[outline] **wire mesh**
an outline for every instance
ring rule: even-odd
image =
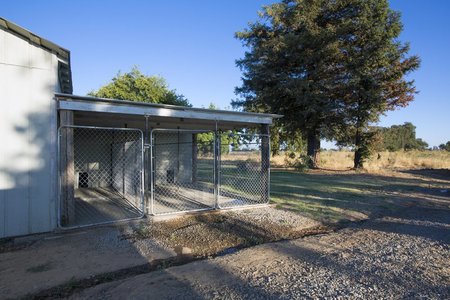
[[[171,130],[155,129],[151,132],[152,146],[152,163],[151,212],[156,215],[187,211],[193,211],[210,209],[215,207],[215,170],[214,145],[215,137],[214,132],[179,130]]]
[[[222,134],[220,147],[221,151],[220,159],[219,182],[220,186],[219,190],[218,205],[221,208],[228,208],[242,206],[268,203],[269,199],[269,162],[270,158],[268,141],[268,136],[260,135],[232,134],[233,133]]]
[[[61,195],[61,224],[70,227],[110,222],[139,217],[143,215],[143,142],[141,130],[127,129],[81,127],[60,127],[60,134],[60,182],[66,183],[65,190]]]

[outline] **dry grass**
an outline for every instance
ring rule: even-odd
[[[251,151],[247,152],[233,152],[226,154],[222,154],[221,156],[221,160],[224,161],[248,161],[246,160],[255,161],[260,161],[261,157],[261,153],[258,151]]]
[[[446,151],[410,151],[386,152],[388,151],[374,154],[372,158],[365,163],[365,169],[370,172],[382,172],[386,170],[417,169],[450,169],[450,152]],[[321,151],[320,167],[325,169],[340,170],[346,170],[353,167],[353,152],[345,151]],[[282,154],[271,158],[272,167],[287,167],[293,164],[293,160]]]

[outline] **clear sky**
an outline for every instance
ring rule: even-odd
[[[244,50],[240,42],[234,38],[234,32],[244,29],[249,21],[256,20],[258,11],[262,5],[275,1],[237,0],[216,1],[210,0],[94,1],[81,0],[75,1],[23,0],[7,1],[1,2],[1,16],[70,50],[75,94],[83,95],[107,83],[120,70],[126,73],[136,64],[147,75],[162,75],[171,87],[187,97],[194,106],[201,107],[212,102],[225,109],[235,96],[234,87],[239,85],[241,73],[235,65],[235,60],[243,56]],[[411,54],[418,54],[422,60],[422,67],[412,75],[420,92],[408,108],[390,112],[382,118],[379,125],[388,126],[409,121],[417,126],[417,135],[433,146],[450,140],[450,16],[450,1],[444,0],[423,1],[417,0],[391,0],[391,7],[401,12],[405,29],[400,38],[411,43]]]

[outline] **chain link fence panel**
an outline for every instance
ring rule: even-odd
[[[220,150],[221,149],[219,173],[219,191],[218,206],[221,208],[228,208],[251,205],[265,204],[269,202],[269,175],[270,163],[269,136],[263,135],[255,135],[224,133],[221,138]]]
[[[176,129],[154,129],[151,133],[151,155],[152,159],[151,186],[151,213],[157,215],[189,211],[197,211],[215,208],[215,155],[214,144],[215,136],[213,131],[197,131]]]
[[[77,126],[62,126],[60,130],[59,152],[60,160],[60,207],[61,225],[67,227],[73,227],[104,223],[136,218],[143,216],[144,197],[143,184],[143,135],[141,131],[136,129],[100,128]]]

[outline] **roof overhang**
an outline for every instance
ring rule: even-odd
[[[34,44],[56,53],[59,57],[63,59],[70,64],[70,51],[44,38],[43,38],[36,34],[4,18],[0,17],[0,27],[4,28],[9,31],[29,41]]]
[[[214,121],[219,122],[226,122],[252,124],[272,124],[273,119],[282,117],[281,115],[243,112],[186,107],[160,104],[137,102],[122,100],[100,98],[62,94],[55,94],[59,110],[67,110],[83,112],[89,112],[141,116],[151,116],[156,117],[189,119]]]

